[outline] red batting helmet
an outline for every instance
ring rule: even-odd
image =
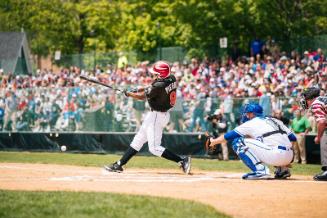
[[[170,67],[168,63],[163,61],[157,61],[153,66],[151,70],[150,71],[151,73],[159,75],[159,78],[167,78],[170,74],[171,70],[170,72]]]

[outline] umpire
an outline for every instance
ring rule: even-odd
[[[327,134],[326,130],[327,116],[327,96],[320,96],[320,89],[316,87],[311,87],[303,91],[300,103],[302,108],[305,110],[310,108],[316,120],[317,124],[317,135],[314,140],[315,144],[320,144],[322,169],[322,172],[314,176],[313,179],[317,181],[327,181]]]

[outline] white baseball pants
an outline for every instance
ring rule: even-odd
[[[164,151],[166,149],[165,148],[161,146],[161,143],[163,131],[164,127],[168,124],[170,116],[168,112],[149,111],[146,116],[145,119],[142,124],[141,127],[135,136],[130,146],[136,150],[139,151],[147,141],[148,143],[149,151],[154,155],[160,157]]]

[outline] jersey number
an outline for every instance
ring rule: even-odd
[[[176,91],[172,91],[170,94],[170,105],[173,106],[175,105],[176,101]]]

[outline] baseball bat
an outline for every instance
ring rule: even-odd
[[[114,88],[114,87],[99,81],[82,75],[80,75],[80,78],[87,81],[100,85],[104,86],[113,90],[122,92],[123,91],[117,88]]]

